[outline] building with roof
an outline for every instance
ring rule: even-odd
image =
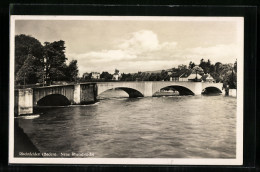
[[[94,79],[100,79],[100,73],[98,72],[91,72],[91,78]]]
[[[83,74],[82,77],[82,78],[87,79],[100,79],[100,73],[98,72],[93,72],[89,73],[87,72]]]
[[[192,71],[193,70],[185,69],[184,68],[183,72],[179,77],[179,81],[188,81],[188,77],[191,75]]]
[[[214,78],[209,74],[204,74],[206,75],[203,75],[201,79],[202,79],[202,82],[216,82]]]
[[[84,73],[83,72],[82,78],[87,79],[90,75],[90,73],[86,73],[88,72]]]
[[[182,81],[181,77],[180,79],[181,76],[189,71],[189,69],[182,69],[178,71],[172,71],[172,74],[170,76],[172,77],[172,81]]]
[[[202,76],[200,74],[192,73],[187,77],[188,81],[201,81]]]
[[[179,80],[180,81],[189,81],[193,82],[197,81],[195,82],[201,81],[202,75],[198,73],[197,74],[193,71],[189,69],[185,69],[187,70],[185,71],[180,75]]]

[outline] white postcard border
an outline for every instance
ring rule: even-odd
[[[244,55],[244,17],[187,17],[171,16],[167,17],[163,16],[152,17],[148,16],[56,16],[22,15],[10,15],[10,26],[10,68],[9,83],[10,87],[9,92],[9,163],[14,164],[125,164],[148,165],[243,165],[243,105],[244,101],[243,97],[244,95],[243,91],[237,91],[237,112],[236,135],[236,159],[211,159],[207,158],[203,159],[171,158],[41,158],[43,157],[37,158],[20,158],[14,157],[14,55],[15,21],[18,20],[136,20],[140,21],[144,20],[161,21],[221,21],[238,21],[238,28],[241,29],[239,33],[243,33],[242,35],[238,35],[240,42],[240,53]],[[244,90],[243,80],[244,76],[244,58],[240,59],[237,59],[237,90]]]

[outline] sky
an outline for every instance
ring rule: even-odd
[[[69,61],[74,60],[78,60],[79,71],[80,75],[86,72],[99,72],[106,71],[113,73],[115,69],[119,69],[121,73],[131,73],[141,71],[149,71],[167,69],[183,64],[188,65],[191,60],[197,65],[203,57],[204,60],[210,59],[212,63],[220,62],[223,63],[234,63],[236,59],[243,58],[243,18],[233,17],[234,18],[206,17],[111,17],[100,17],[66,18],[49,17],[42,19],[35,18],[31,19],[17,19],[15,22],[15,35],[22,34],[33,36],[42,43],[64,40],[66,48],[65,54]]]

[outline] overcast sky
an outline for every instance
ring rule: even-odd
[[[85,72],[89,72],[94,71],[99,72],[106,71],[113,73],[116,67],[122,73],[167,69],[178,66],[180,64],[188,64],[190,60],[198,64],[201,58],[210,59],[213,63],[217,62],[226,63],[234,63],[236,59],[243,57],[243,27],[243,22],[242,18],[223,19],[209,18],[198,18],[178,17],[178,21],[171,17],[163,18],[152,20],[152,18],[139,20],[136,18],[130,20],[127,18],[120,18],[115,20],[111,18],[100,19],[68,20],[16,20],[15,25],[15,34],[23,34],[30,35],[39,40],[42,44],[47,41],[50,42],[61,40],[65,40],[66,52],[66,57],[70,60],[74,59],[78,60],[79,71],[81,76]]]

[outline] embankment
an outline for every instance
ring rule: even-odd
[[[27,153],[32,153],[34,154],[33,157],[37,157],[41,157],[40,151],[37,148],[32,142],[29,137],[28,137],[26,133],[24,133],[23,129],[19,127],[18,122],[19,121],[15,120],[14,129],[14,157],[31,157],[33,156],[25,156],[22,154]],[[36,154],[38,155],[35,155]]]

